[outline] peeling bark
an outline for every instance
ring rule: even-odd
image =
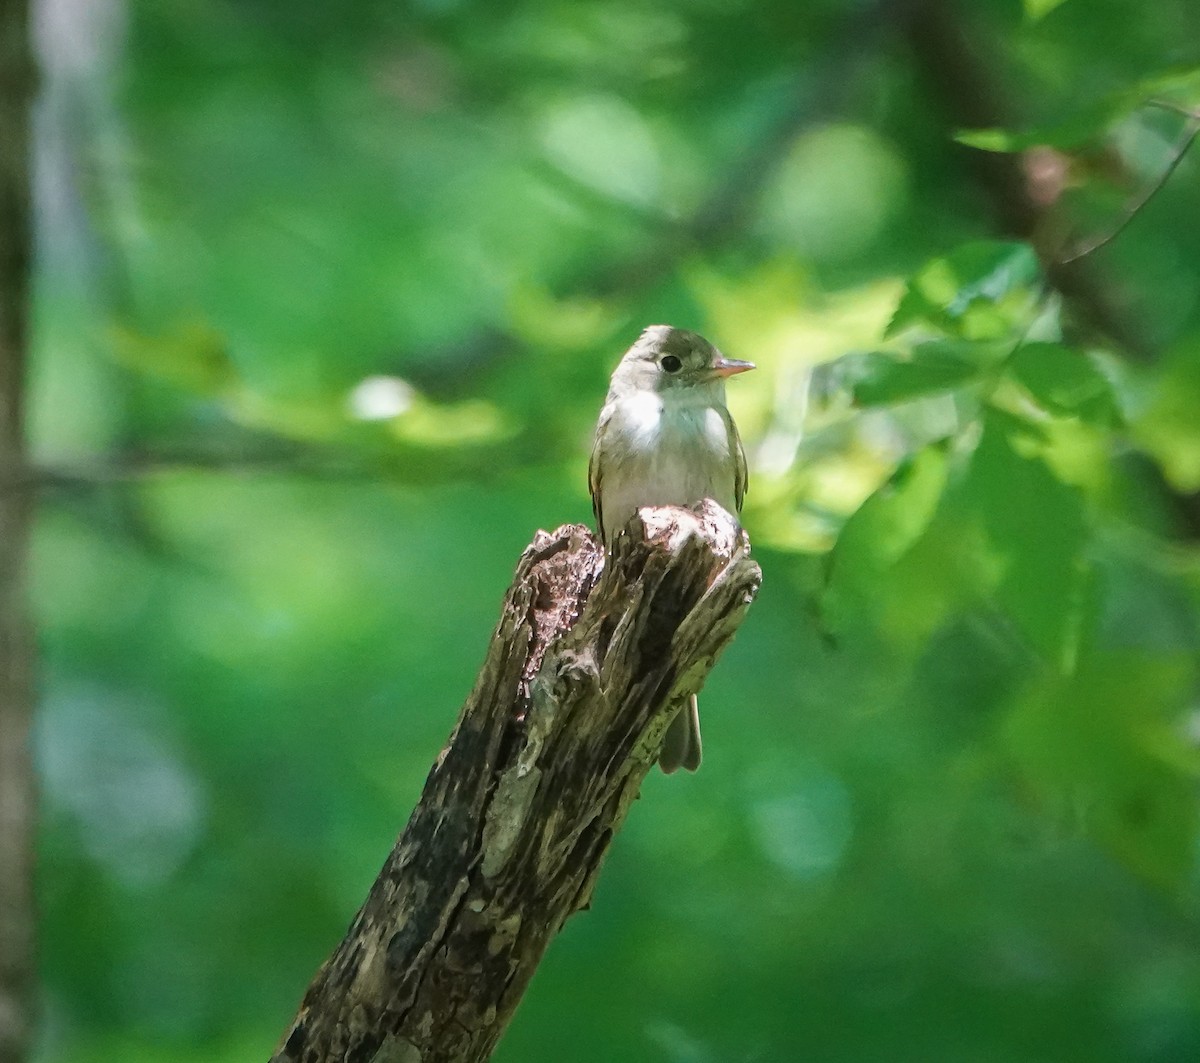
[[[547,945],[570,915],[588,905],[604,857],[657,754],[674,709],[700,685],[739,625],[760,584],[760,568],[748,557],[749,542],[729,515],[707,500],[693,511],[672,508],[641,510],[608,559],[592,533],[579,524],[539,533],[520,561],[474,690],[426,783],[420,802],[344,938],[318,972],[271,1063],[464,1063],[488,1059],[521,998]]]

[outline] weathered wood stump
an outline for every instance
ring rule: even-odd
[[[489,1058],[549,943],[570,914],[587,906],[604,857],[657,754],[674,709],[698,688],[734,634],[758,588],[762,573],[748,555],[749,542],[730,515],[708,500],[691,511],[670,507],[641,510],[608,558],[591,531],[577,524],[539,533],[520,559],[483,667],[449,741],[428,776],[420,802],[341,943],[317,973],[272,1063],[465,1063]]]

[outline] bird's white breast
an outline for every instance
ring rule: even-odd
[[[731,512],[736,512],[735,467],[728,430],[719,410],[699,396],[693,401],[673,401],[668,409],[659,393],[641,392],[616,401],[604,432],[602,506],[607,533],[613,534],[629,520],[638,507],[649,505],[691,505],[709,496]]]

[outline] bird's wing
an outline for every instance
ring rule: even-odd
[[[729,451],[734,461],[734,490],[736,509],[740,512],[748,483],[748,473],[746,457],[740,437],[731,415],[726,406],[721,406],[720,411],[727,433]]]
[[[588,474],[589,490],[591,495],[598,533],[603,540],[605,536],[602,512],[602,478],[600,457],[605,430],[612,415],[611,407],[607,405],[602,409],[596,428],[593,445],[589,461]]]

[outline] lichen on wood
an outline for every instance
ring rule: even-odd
[[[730,515],[708,500],[692,510],[670,507],[642,509],[608,555],[590,531],[579,524],[539,533],[521,557],[475,686],[427,780],[422,797],[346,935],[317,974],[271,1063],[465,1063],[488,1059],[550,941],[571,914],[587,906],[604,857],[657,754],[672,713],[700,684],[734,634],[758,589],[761,573],[749,556],[749,541]]]

